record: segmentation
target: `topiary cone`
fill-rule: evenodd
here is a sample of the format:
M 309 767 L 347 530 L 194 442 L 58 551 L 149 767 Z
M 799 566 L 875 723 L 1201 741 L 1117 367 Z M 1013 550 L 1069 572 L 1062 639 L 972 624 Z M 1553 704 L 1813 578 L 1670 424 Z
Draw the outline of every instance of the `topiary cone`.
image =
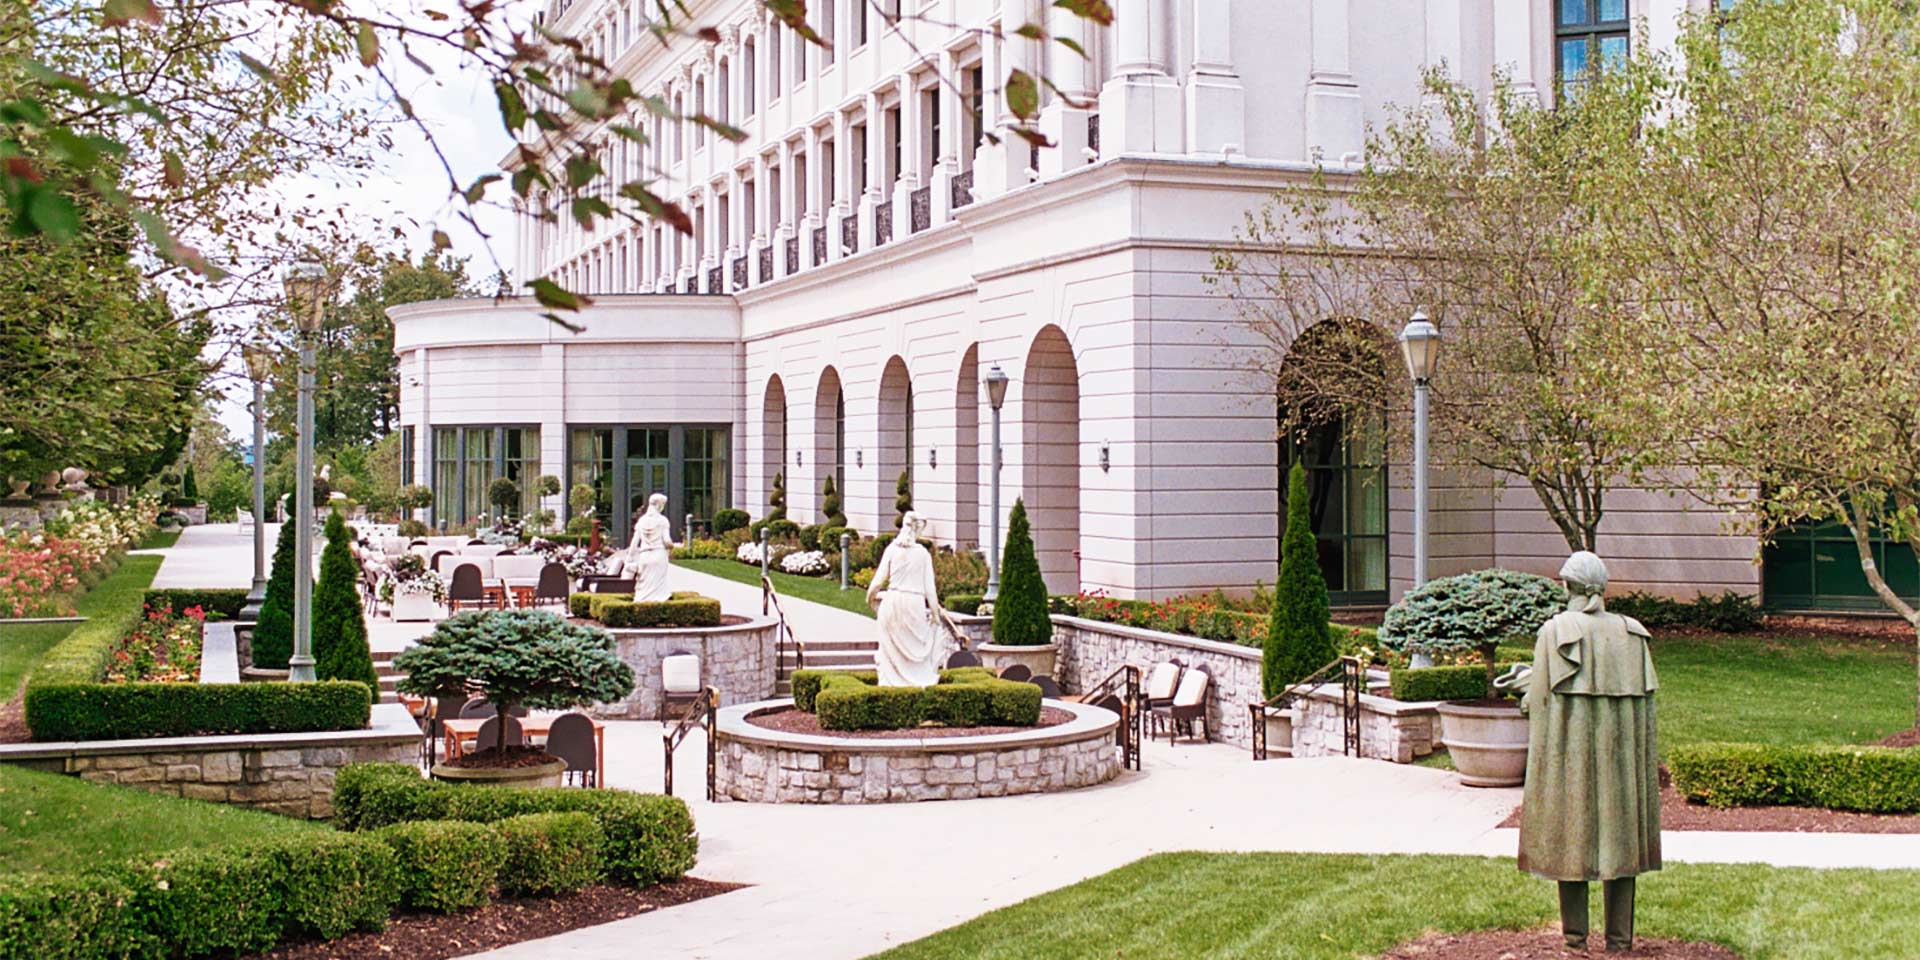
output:
M 1338 656 L 1330 628 L 1330 603 L 1324 577 L 1319 567 L 1317 541 L 1312 526 L 1305 468 L 1296 461 L 1289 474 L 1286 525 L 1282 545 L 1282 554 L 1267 637 L 1263 645 L 1263 689 L 1269 698 L 1308 676 Z
M 282 523 L 277 539 L 264 601 L 251 640 L 251 658 L 253 667 L 264 669 L 286 669 L 292 652 L 294 572 L 300 565 L 295 558 L 295 523 Z
M 1052 642 L 1052 626 L 1048 608 L 1047 590 L 1038 564 L 1023 499 L 1016 499 L 1010 514 L 1008 532 L 999 570 L 1000 588 L 995 602 L 992 625 L 993 643 L 1001 645 L 1044 645 Z
M 351 532 L 339 514 L 333 511 L 326 524 L 327 546 L 323 549 L 319 581 L 314 593 L 313 612 L 313 644 L 317 679 L 357 680 L 367 685 L 376 701 L 379 694 L 378 678 L 371 659 L 362 601 L 357 591 L 358 565 L 351 552 Z

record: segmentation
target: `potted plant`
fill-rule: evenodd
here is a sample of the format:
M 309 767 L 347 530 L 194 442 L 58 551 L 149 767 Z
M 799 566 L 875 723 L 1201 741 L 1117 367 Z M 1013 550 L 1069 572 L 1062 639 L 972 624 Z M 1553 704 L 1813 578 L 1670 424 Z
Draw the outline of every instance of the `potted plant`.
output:
M 1010 513 L 1008 532 L 1000 568 L 1000 587 L 992 613 L 992 642 L 979 645 L 977 650 L 984 666 L 998 672 L 1014 664 L 1024 664 L 1035 676 L 1052 675 L 1057 648 L 1054 639 L 1046 589 L 1038 564 L 1023 500 L 1017 498 Z
M 379 589 L 379 599 L 391 606 L 393 620 L 397 622 L 427 621 L 435 618 L 446 601 L 446 582 L 438 573 L 426 569 L 425 559 L 416 554 L 409 553 L 395 557 Z
M 432 697 L 454 695 L 478 688 L 494 706 L 503 732 L 516 706 L 560 710 L 619 700 L 632 693 L 635 680 L 632 668 L 616 655 L 611 636 L 599 628 L 577 625 L 546 611 L 511 610 L 461 612 L 439 623 L 434 631 L 394 658 L 394 667 L 405 675 L 397 686 L 401 692 Z M 559 786 L 566 762 L 537 747 L 506 743 L 436 764 L 432 773 L 439 780 L 499 786 Z
M 1477 652 L 1486 667 L 1489 693 L 1494 693 L 1496 648 L 1505 639 L 1530 640 L 1542 624 L 1566 607 L 1565 588 L 1549 578 L 1502 569 L 1490 569 L 1431 581 L 1410 593 L 1388 610 L 1378 637 L 1383 645 L 1401 653 L 1457 654 Z M 1465 784 L 1473 786 L 1516 786 L 1524 781 L 1529 723 L 1514 700 L 1497 696 L 1488 699 L 1444 702 L 1438 708 L 1443 727 L 1440 736 Z

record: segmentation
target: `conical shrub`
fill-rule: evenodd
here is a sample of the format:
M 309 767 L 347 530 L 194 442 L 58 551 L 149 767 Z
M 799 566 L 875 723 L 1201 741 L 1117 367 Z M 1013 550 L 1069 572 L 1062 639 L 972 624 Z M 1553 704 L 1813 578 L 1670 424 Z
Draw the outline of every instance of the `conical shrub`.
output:
M 901 529 L 903 525 L 905 514 L 913 509 L 913 500 L 911 490 L 910 471 L 903 470 L 898 477 L 896 485 L 896 512 L 895 525 L 896 529 Z
M 1305 678 L 1338 656 L 1330 627 L 1330 603 L 1325 580 L 1319 565 L 1317 539 L 1312 527 L 1306 470 L 1296 461 L 1289 474 L 1286 526 L 1282 543 L 1282 554 L 1267 637 L 1263 645 L 1263 687 L 1268 698 Z
M 828 526 L 843 527 L 847 526 L 847 520 L 842 506 L 842 502 L 833 476 L 830 472 L 823 480 L 822 491 L 821 513 L 824 518 L 823 523 Z
M 326 526 L 327 544 L 322 553 L 319 581 L 314 593 L 313 614 L 313 644 L 317 678 L 323 680 L 354 680 L 367 684 L 377 700 L 378 679 L 372 664 L 362 601 L 357 591 L 358 564 L 351 552 L 351 532 L 338 512 L 330 514 Z
M 994 643 L 1002 645 L 1043 645 L 1052 642 L 1052 626 L 1048 610 L 1047 590 L 1037 560 L 1023 499 L 1016 499 L 1011 512 L 1007 536 L 999 570 L 1000 586 L 993 613 L 992 634 Z
M 265 669 L 286 669 L 292 651 L 293 635 L 294 572 L 302 566 L 295 559 L 296 523 L 286 522 L 281 525 L 274 553 L 264 601 L 251 639 L 251 658 L 253 667 Z
M 775 474 L 769 496 L 769 510 L 764 522 L 769 522 L 785 519 L 787 515 L 784 470 Z

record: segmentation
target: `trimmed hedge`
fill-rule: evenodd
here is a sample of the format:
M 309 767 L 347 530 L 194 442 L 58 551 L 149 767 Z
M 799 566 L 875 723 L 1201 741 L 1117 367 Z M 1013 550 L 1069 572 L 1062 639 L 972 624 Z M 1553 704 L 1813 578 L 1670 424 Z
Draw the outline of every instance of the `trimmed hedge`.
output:
M 1462 665 L 1396 669 L 1390 671 L 1390 686 L 1393 699 L 1408 702 L 1469 700 L 1483 699 L 1489 695 L 1486 668 L 1482 665 Z
M 198 605 L 209 615 L 209 619 L 237 619 L 241 610 L 246 606 L 248 590 L 243 588 L 199 589 L 185 588 L 148 589 L 145 594 L 145 604 L 150 607 L 168 604 L 176 613 Z
M 0 957 L 42 960 L 101 960 L 105 958 L 162 956 L 165 952 L 152 934 L 127 907 L 133 891 L 121 877 L 101 875 L 13 875 L 0 880 Z
M 508 855 L 498 833 L 488 824 L 456 821 L 422 821 L 391 824 L 374 834 L 393 849 L 404 867 L 400 876 L 400 901 L 406 908 L 450 913 L 487 904 Z
M 1838 745 L 1797 746 L 1727 743 L 1699 743 L 1673 748 L 1666 759 L 1676 788 L 1689 800 L 1717 807 L 1764 805 L 1802 806 L 1873 813 L 1920 813 L 1920 749 Z
M 973 616 L 984 601 L 983 595 L 963 594 L 948 596 L 944 602 L 944 607 L 950 611 Z
M 578 891 L 600 880 L 604 874 L 603 851 L 606 844 L 606 834 L 591 815 L 584 812 L 549 812 L 513 816 L 492 825 L 506 858 L 499 874 L 501 893 L 506 896 L 539 896 Z
M 591 598 L 587 602 L 587 617 L 611 628 L 712 627 L 721 624 L 721 606 L 718 600 L 690 592 L 675 592 L 668 601 L 636 602 L 621 594 L 574 594 L 573 597 L 585 596 Z M 577 606 L 578 601 L 570 599 L 570 607 Z
M 30 683 L 25 696 L 25 718 L 35 740 L 50 741 L 121 739 L 230 733 L 277 733 L 358 729 L 368 727 L 373 694 L 364 684 L 350 681 L 327 681 L 309 684 L 275 683 L 219 684 L 147 683 Z
M 1606 599 L 1608 611 L 1637 619 L 1648 628 L 1686 626 L 1726 633 L 1748 632 L 1761 627 L 1766 612 L 1756 598 L 1729 590 L 1715 596 L 1702 595 L 1683 601 L 1642 591 L 1632 592 Z
M 941 671 L 939 684 L 927 688 L 877 686 L 877 675 L 871 671 L 797 671 L 792 678 L 796 707 L 816 714 L 822 727 L 840 730 L 879 730 L 911 728 L 927 722 L 959 727 L 990 725 L 1031 726 L 1038 722 L 1042 702 L 1039 687 L 1029 683 L 1001 680 L 983 667 L 970 667 Z
M 695 863 L 699 842 L 690 811 L 680 798 L 609 789 L 588 791 L 571 788 L 477 788 L 427 781 L 414 766 L 398 763 L 349 764 L 337 774 L 333 799 L 336 825 L 349 830 L 365 830 L 415 820 L 454 820 L 490 823 L 529 813 L 577 811 L 592 815 L 605 835 L 604 859 L 607 876 L 623 883 L 648 885 L 680 877 Z

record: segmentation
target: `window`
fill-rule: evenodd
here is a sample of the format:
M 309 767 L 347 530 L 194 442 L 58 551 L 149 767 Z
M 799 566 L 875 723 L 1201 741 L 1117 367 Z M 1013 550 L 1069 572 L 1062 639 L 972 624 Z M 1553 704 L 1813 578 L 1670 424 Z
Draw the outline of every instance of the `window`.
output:
M 802 152 L 795 155 L 794 160 L 795 183 L 796 221 L 804 217 L 809 212 L 807 203 L 808 165 L 806 154 Z
M 782 201 L 782 184 L 781 169 L 776 165 L 768 167 L 769 183 L 769 207 L 770 211 L 769 230 L 776 230 L 785 222 Z
M 685 150 L 685 100 L 684 95 L 676 94 L 673 103 L 673 111 L 675 115 L 675 123 L 673 132 L 674 150 L 674 155 L 676 162 L 684 160 L 686 155 Z
M 749 241 L 760 233 L 760 223 L 758 217 L 758 208 L 756 202 L 756 187 L 753 180 L 749 179 L 742 182 L 746 207 L 744 212 L 747 233 Z
M 805 83 L 807 79 L 807 64 L 809 43 L 798 30 L 789 31 L 792 46 L 793 85 L 798 86 Z
M 416 481 L 415 433 L 413 426 L 402 426 L 400 430 L 401 436 L 401 485 L 406 486 L 414 485 Z
M 488 499 L 488 488 L 496 477 L 510 478 L 521 488 L 520 504 L 508 510 L 510 516 L 523 516 L 538 506 L 538 496 L 533 483 L 540 473 L 538 427 L 464 426 L 433 428 L 434 521 L 442 527 L 477 524 L 482 516 L 495 512 Z
M 869 0 L 851 0 L 855 5 L 853 10 L 854 46 L 858 47 L 864 45 L 868 42 L 869 28 Z
M 780 95 L 781 69 L 781 51 L 784 40 L 783 31 L 780 25 L 776 23 L 772 28 L 769 37 L 768 62 L 768 90 L 767 101 L 770 103 L 779 99 Z
M 940 157 L 942 149 L 942 137 L 941 90 L 937 83 L 934 88 L 923 93 L 924 114 L 927 118 L 927 144 L 922 153 L 924 168 L 930 162 Z M 925 177 L 930 175 L 930 169 L 921 169 L 920 173 Z
M 969 115 L 967 125 L 970 135 L 968 143 L 967 158 L 962 161 L 966 169 L 971 169 L 972 164 L 971 155 L 978 152 L 983 141 L 984 109 L 983 67 L 975 66 L 968 71 L 967 80 L 967 94 L 969 98 Z
M 853 149 L 856 155 L 852 167 L 853 179 L 852 188 L 856 196 L 866 193 L 870 180 L 870 171 L 869 166 L 870 152 L 868 148 L 867 128 L 865 124 L 857 124 L 850 128 Z
M 1776 533 L 1762 550 L 1763 592 L 1767 607 L 1776 610 L 1879 610 L 1883 606 L 1865 576 L 1853 536 L 1844 524 L 1832 521 L 1821 523 L 1800 523 Z M 1888 586 L 1911 602 L 1920 597 L 1920 568 L 1913 551 L 1881 529 L 1872 530 L 1869 543 L 1873 558 Z
M 836 156 L 835 145 L 832 140 L 821 141 L 823 182 L 822 187 L 823 209 L 830 209 L 836 201 Z
M 1600 69 L 1623 62 L 1628 54 L 1630 30 L 1628 0 L 1556 0 L 1556 72 L 1563 94 L 1589 70 Z
M 835 38 L 836 16 L 838 0 L 827 0 L 820 6 L 820 34 L 825 43 L 819 54 L 823 68 L 832 66 L 835 61 L 835 50 L 833 43 Z
M 722 61 L 719 65 L 717 73 L 717 93 L 716 114 L 719 121 L 723 123 L 731 123 L 730 82 L 730 62 Z
M 884 116 L 884 134 L 890 158 L 888 167 L 882 171 L 882 189 L 887 190 L 900 177 L 902 162 L 902 145 L 901 112 L 900 107 L 896 106 L 886 110 Z
M 731 505 L 730 429 L 724 425 L 696 425 L 588 426 L 571 428 L 568 448 L 570 485 L 587 484 L 596 491 L 592 516 L 598 519 L 609 542 L 625 544 L 635 519 L 644 512 L 648 498 L 656 492 L 668 496 L 666 514 L 680 536 L 686 514 L 692 513 L 697 521 L 710 521 L 714 513 Z
M 756 110 L 757 89 L 756 84 L 756 44 L 752 38 L 748 38 L 744 45 L 742 60 L 743 74 L 742 92 L 743 98 L 743 117 L 751 118 Z
M 696 519 L 710 520 L 715 512 L 729 504 L 728 430 L 724 428 L 686 428 L 684 434 L 682 513 L 692 513 Z
M 706 88 L 705 79 L 702 77 L 695 80 L 694 97 L 694 112 L 699 115 L 707 112 Z M 695 122 L 694 127 L 694 142 L 696 148 L 704 147 L 706 134 L 705 127 Z
M 1288 486 L 1286 478 L 1294 462 L 1302 462 L 1307 470 L 1310 515 L 1318 543 L 1318 560 L 1332 602 L 1337 605 L 1377 604 L 1386 602 L 1388 568 L 1386 480 L 1381 422 L 1355 429 L 1338 418 L 1319 422 L 1298 435 L 1280 440 L 1280 532 L 1284 539 Z
M 731 206 L 729 195 L 723 194 L 718 197 L 718 218 L 717 222 L 718 232 L 716 249 L 722 256 L 729 247 Z
M 569 508 L 571 517 L 597 517 L 605 524 L 610 524 L 613 518 L 614 476 L 613 429 L 577 428 L 571 431 L 569 450 Z M 584 507 L 575 507 L 571 502 L 572 488 L 585 484 L 594 490 L 594 504 Z

